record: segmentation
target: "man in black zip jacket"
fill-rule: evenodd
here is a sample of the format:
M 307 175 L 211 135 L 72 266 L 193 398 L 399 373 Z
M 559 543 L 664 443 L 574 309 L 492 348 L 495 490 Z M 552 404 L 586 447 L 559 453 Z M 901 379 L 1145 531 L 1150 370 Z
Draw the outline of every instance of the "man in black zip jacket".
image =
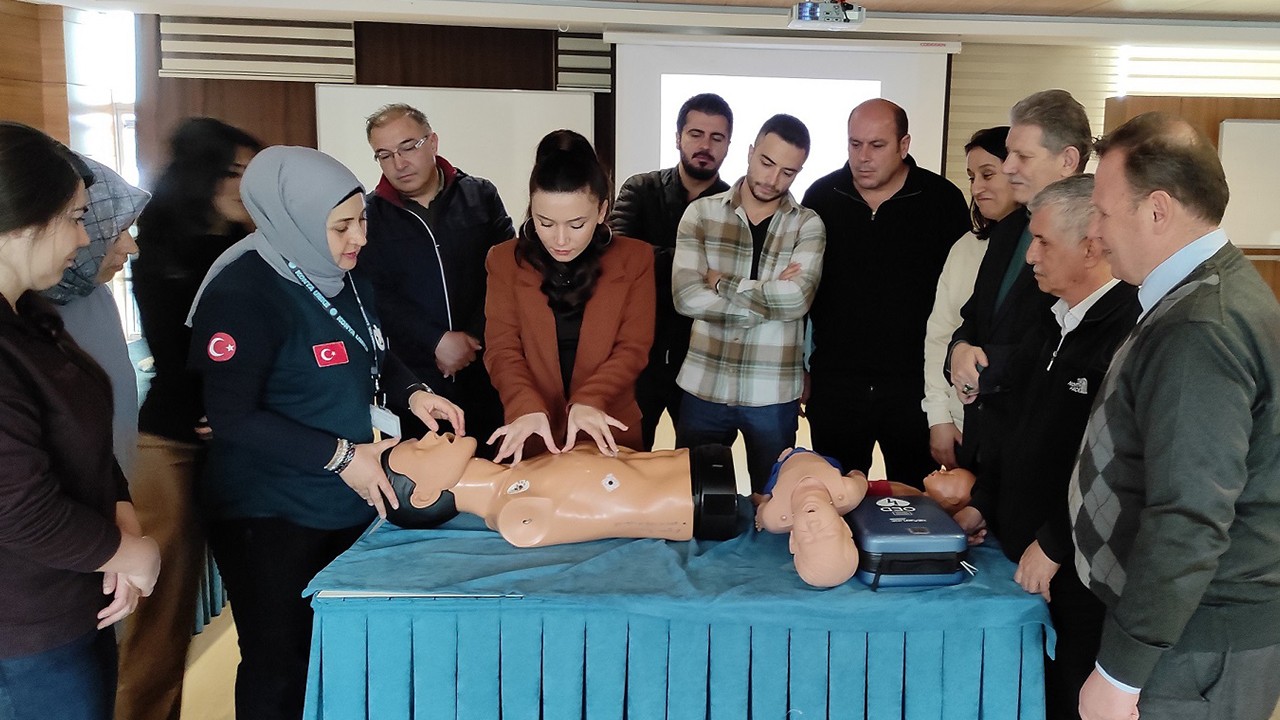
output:
M 675 425 L 683 393 L 675 380 L 688 350 L 692 320 L 675 312 L 672 291 L 672 265 L 678 225 L 685 211 L 694 200 L 727 191 L 730 186 L 718 176 L 731 140 L 733 120 L 731 108 L 719 95 L 704 93 L 689 98 L 678 112 L 676 137 L 681 163 L 675 167 L 634 175 L 623 183 L 608 222 L 616 233 L 645 241 L 654 246 L 657 293 L 655 332 L 649 362 L 637 380 L 636 396 L 642 415 L 642 440 L 645 450 L 653 450 L 657 426 L 665 409 Z
M 502 423 L 501 403 L 482 362 L 486 282 L 485 259 L 489 248 L 515 236 L 513 225 L 493 183 L 460 171 L 437 154 L 438 139 L 422 112 L 405 104 L 384 106 L 367 120 L 367 137 L 384 174 L 375 190 L 367 195 L 368 241 L 360 262 L 373 281 L 378 309 L 391 347 L 420 380 L 467 411 L 467 432 L 483 441 Z M 411 415 L 401 417 L 405 436 L 419 436 L 423 430 Z
M 1055 659 L 1046 663 L 1046 708 L 1048 720 L 1076 720 L 1080 688 L 1092 671 L 1101 636 L 1105 607 L 1080 581 L 1074 567 L 1067 489 L 1090 413 L 1115 350 L 1133 328 L 1140 310 L 1136 288 L 1113 278 L 1108 256 L 1097 238 L 1086 237 L 1092 216 L 1093 175 L 1080 175 L 1053 182 L 1030 202 L 1032 242 L 1026 256 L 1039 289 L 1058 299 L 1042 312 L 1051 317 L 1047 327 L 1037 327 L 1024 345 L 1026 373 L 998 467 L 983 466 L 972 489 L 970 506 L 959 511 L 955 517 L 971 534 L 983 526 L 998 539 L 1007 557 L 1019 564 L 1015 579 L 1027 591 L 1045 596 L 1058 636 Z
M 806 409 L 815 451 L 838 459 L 845 469 L 869 470 L 874 445 L 879 441 L 890 479 L 920 487 L 924 477 L 935 467 L 930 453 L 928 421 L 919 404 L 924 392 L 923 361 L 925 326 L 933 304 L 938 279 L 952 244 L 970 229 L 969 212 L 962 192 L 946 179 L 917 165 L 908 152 L 910 142 L 906 112 L 890 101 L 874 98 L 855 107 L 848 120 L 849 163 L 811 185 L 802 203 L 818 213 L 828 229 L 823 274 L 810 313 L 813 328 L 809 394 Z

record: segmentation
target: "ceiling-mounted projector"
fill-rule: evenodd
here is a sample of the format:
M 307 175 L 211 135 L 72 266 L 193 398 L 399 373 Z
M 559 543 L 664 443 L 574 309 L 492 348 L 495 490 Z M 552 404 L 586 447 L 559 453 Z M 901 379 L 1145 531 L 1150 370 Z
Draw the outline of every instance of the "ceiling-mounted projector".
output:
M 844 31 L 857 29 L 865 20 L 866 12 L 863 6 L 842 2 L 799 2 L 792 6 L 788 25 L 788 29 Z

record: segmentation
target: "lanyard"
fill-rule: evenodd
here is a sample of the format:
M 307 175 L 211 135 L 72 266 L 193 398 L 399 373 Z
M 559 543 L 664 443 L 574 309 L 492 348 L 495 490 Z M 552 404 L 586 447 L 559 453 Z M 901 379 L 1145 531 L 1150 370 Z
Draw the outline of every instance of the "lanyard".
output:
M 374 343 L 375 347 L 371 353 L 368 343 L 322 293 L 318 290 L 301 269 L 294 262 L 289 261 L 288 266 L 300 283 L 340 326 L 348 332 L 372 359 L 370 374 L 373 380 L 375 396 L 380 393 L 379 351 L 386 349 L 380 330 L 374 327 L 369 319 L 353 280 L 351 285 L 355 298 L 370 338 Z

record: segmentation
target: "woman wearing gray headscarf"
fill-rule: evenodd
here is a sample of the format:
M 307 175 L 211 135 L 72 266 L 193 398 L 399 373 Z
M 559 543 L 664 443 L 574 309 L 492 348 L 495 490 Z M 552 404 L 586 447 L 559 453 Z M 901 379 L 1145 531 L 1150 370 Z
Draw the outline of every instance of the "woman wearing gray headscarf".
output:
M 240 188 L 258 230 L 226 251 L 211 268 L 192 309 L 191 365 L 203 374 L 206 411 L 213 434 L 201 492 L 212 547 L 235 611 L 241 657 L 236 686 L 237 717 L 298 719 L 302 707 L 311 631 L 311 609 L 302 592 L 312 576 L 351 544 L 395 496 L 380 464 L 380 453 L 394 444 L 395 438 L 375 442 L 374 424 L 385 434 L 399 434 L 382 401 L 408 408 L 433 430 L 442 418 L 463 431 L 462 411 L 415 380 L 385 347 L 369 283 L 354 268 L 365 241 L 364 200 L 358 180 L 336 160 L 310 148 L 274 147 L 260 152 L 247 168 Z
M 106 371 L 111 382 L 113 397 L 113 447 L 116 458 L 127 479 L 134 476 L 138 432 L 137 427 L 138 400 L 136 375 L 129 355 L 118 306 L 108 284 L 122 268 L 129 257 L 139 250 L 129 230 L 150 199 L 150 194 L 131 185 L 110 168 L 92 159 L 77 154 L 76 158 L 93 179 L 87 186 L 88 203 L 83 222 L 90 241 L 88 246 L 80 249 L 72 266 L 66 269 L 59 283 L 41 294 L 57 306 L 66 331 Z

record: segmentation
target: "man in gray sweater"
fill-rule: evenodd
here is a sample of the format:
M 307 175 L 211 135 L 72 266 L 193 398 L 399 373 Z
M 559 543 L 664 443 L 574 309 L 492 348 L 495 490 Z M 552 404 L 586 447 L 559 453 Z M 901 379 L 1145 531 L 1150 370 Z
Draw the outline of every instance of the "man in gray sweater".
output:
M 1093 408 L 1069 495 L 1080 577 L 1107 607 L 1097 665 L 1080 693 L 1081 718 L 1219 718 L 1267 720 L 1280 697 L 1280 307 L 1252 265 L 1218 227 L 1229 197 L 1226 180 L 1215 150 L 1204 136 L 1180 118 L 1151 112 L 1132 119 L 1096 144 L 1100 159 L 1093 198 L 1097 212 L 1091 234 L 1100 237 L 1117 278 L 1138 286 L 1142 313 L 1135 329 L 1117 351 Z

